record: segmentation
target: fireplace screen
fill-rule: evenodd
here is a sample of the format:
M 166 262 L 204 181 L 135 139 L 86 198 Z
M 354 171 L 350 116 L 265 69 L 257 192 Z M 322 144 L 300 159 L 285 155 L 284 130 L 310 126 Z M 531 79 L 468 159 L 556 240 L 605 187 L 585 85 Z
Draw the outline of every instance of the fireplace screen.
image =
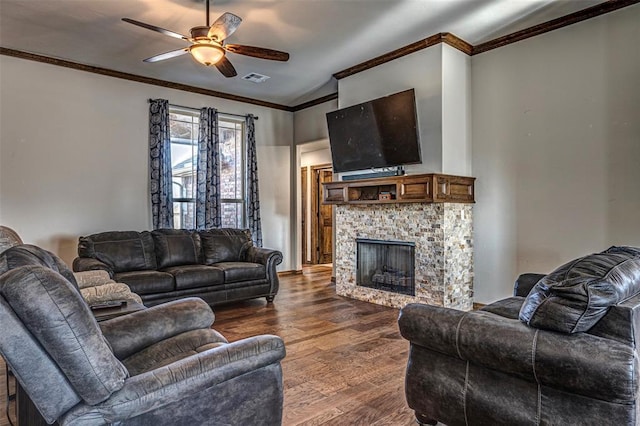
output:
M 414 272 L 415 268 L 415 243 L 408 242 L 362 239 L 356 239 L 357 246 L 356 285 L 408 295 L 415 296 Z

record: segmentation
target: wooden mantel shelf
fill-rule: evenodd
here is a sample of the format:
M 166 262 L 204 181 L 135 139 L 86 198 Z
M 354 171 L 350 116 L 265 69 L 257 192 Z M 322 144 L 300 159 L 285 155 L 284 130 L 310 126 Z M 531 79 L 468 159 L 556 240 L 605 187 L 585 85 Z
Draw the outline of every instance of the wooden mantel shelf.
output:
M 386 177 L 361 180 L 341 181 L 323 183 L 323 204 L 378 204 L 401 203 L 474 203 L 474 177 L 467 177 L 439 174 L 420 174 Z

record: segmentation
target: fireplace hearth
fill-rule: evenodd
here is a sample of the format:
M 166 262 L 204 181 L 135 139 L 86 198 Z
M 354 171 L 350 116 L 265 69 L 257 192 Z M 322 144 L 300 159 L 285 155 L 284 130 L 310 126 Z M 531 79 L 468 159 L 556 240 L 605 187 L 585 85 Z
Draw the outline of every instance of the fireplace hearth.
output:
M 356 271 L 356 285 L 415 297 L 415 243 L 399 241 L 363 239 L 357 238 L 356 243 L 357 252 Z

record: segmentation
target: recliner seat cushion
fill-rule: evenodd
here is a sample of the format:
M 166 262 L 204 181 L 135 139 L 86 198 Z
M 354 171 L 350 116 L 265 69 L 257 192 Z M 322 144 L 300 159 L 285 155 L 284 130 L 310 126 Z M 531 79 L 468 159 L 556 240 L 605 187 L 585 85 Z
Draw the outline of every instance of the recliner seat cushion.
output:
M 221 228 L 219 229 L 212 229 L 200 231 L 200 235 L 202 243 L 202 250 L 205 264 L 210 265 L 223 262 L 236 262 L 245 260 L 247 249 L 253 245 L 249 230 L 243 229 Z
M 533 288 L 525 300 L 521 308 L 519 318 L 530 326 L 567 333 L 575 333 L 588 331 L 592 327 L 606 314 L 609 308 L 631 297 L 640 292 L 640 258 L 629 251 L 610 249 L 604 252 L 592 254 L 572 261 L 560 267 L 540 280 Z
M 65 278 L 53 270 L 40 266 L 23 266 L 3 274 L 0 291 L 16 314 L 60 368 L 78 394 L 89 404 L 96 404 L 107 399 L 112 393 L 122 388 L 128 375 L 126 368 L 115 358 L 94 317 L 80 295 Z
M 152 231 L 152 236 L 154 240 L 156 253 L 156 258 L 158 269 L 163 269 L 174 266 L 198 264 L 201 258 L 201 248 L 200 235 L 196 232 L 179 229 L 161 229 Z
M 150 232 L 146 231 L 141 232 L 131 231 L 112 231 L 85 236 L 79 238 L 78 253 L 79 257 L 87 257 L 96 259 L 108 265 L 115 273 L 142 270 L 152 270 L 157 269 L 154 247 L 154 242 Z

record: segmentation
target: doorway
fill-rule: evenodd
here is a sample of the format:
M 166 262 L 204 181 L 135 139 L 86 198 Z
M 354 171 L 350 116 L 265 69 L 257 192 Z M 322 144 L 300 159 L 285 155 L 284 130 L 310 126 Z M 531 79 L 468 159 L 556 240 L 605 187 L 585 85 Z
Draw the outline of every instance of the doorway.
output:
M 333 176 L 331 164 L 322 164 L 301 168 L 301 179 L 300 183 L 302 207 L 302 255 L 303 264 L 325 264 L 332 263 L 333 259 L 333 210 L 331 205 L 322 205 L 322 199 L 323 191 L 322 182 L 332 182 Z

